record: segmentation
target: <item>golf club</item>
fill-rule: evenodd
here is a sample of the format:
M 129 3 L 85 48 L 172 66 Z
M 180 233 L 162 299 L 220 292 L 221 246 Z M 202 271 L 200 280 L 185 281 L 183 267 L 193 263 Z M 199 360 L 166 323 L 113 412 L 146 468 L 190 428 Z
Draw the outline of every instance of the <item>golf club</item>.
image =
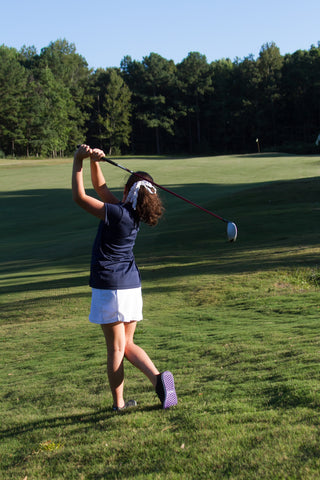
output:
M 229 242 L 234 242 L 237 237 L 237 227 L 235 223 L 228 220 L 212 212 L 190 200 L 163 186 L 160 185 L 155 182 L 145 178 L 141 175 L 125 167 L 106 157 L 103 157 L 102 160 L 112 165 L 122 169 L 131 174 L 133 174 L 142 179 L 148 181 L 156 187 L 163 190 L 172 195 L 173 195 L 182 200 L 212 216 L 226 223 L 227 223 L 227 238 Z

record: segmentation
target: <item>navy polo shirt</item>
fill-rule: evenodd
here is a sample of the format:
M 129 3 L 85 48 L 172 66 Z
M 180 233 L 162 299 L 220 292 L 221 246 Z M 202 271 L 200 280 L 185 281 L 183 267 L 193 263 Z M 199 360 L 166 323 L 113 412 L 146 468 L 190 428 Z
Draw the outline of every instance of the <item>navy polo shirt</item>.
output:
M 135 262 L 133 251 L 136 237 L 139 230 L 139 225 L 135 219 L 133 210 L 131 204 L 105 204 L 106 212 L 105 221 L 100 222 L 92 250 L 90 280 L 90 286 L 99 289 L 123 289 L 136 288 L 141 286 L 140 274 Z

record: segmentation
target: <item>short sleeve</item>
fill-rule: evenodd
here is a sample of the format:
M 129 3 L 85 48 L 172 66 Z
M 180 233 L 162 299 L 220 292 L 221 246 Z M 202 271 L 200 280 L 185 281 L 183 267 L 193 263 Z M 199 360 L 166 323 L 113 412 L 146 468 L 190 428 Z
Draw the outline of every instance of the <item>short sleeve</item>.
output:
M 118 224 L 121 220 L 123 215 L 123 209 L 121 205 L 119 204 L 114 204 L 106 203 L 105 206 L 105 224 L 109 226 L 110 225 L 114 225 Z

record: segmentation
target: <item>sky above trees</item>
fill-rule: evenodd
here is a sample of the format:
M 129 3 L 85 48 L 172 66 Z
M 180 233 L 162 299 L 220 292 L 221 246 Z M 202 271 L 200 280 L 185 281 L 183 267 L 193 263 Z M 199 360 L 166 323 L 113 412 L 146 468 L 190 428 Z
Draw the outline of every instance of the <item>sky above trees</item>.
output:
M 257 58 L 262 45 L 268 42 L 275 42 L 279 48 L 282 55 L 294 52 L 299 49 L 308 50 L 311 45 L 316 45 L 320 39 L 319 29 L 320 7 L 320 0 L 270 0 L 266 2 L 258 2 L 254 0 L 229 0 L 225 2 L 214 0 L 163 0 L 159 2 L 150 2 L 150 0 L 93 0 L 89 2 L 82 0 L 57 0 L 53 2 L 11 0 L 2 4 L 0 12 L 0 43 L 19 50 L 24 45 L 34 45 L 39 52 L 53 40 L 64 38 L 75 45 L 79 54 L 85 57 L 91 68 L 119 66 L 123 57 L 129 55 L 138 61 L 153 51 L 177 63 L 182 61 L 191 50 L 206 55 L 209 62 L 229 57 L 232 61 L 237 57 L 242 58 L 252 54 Z

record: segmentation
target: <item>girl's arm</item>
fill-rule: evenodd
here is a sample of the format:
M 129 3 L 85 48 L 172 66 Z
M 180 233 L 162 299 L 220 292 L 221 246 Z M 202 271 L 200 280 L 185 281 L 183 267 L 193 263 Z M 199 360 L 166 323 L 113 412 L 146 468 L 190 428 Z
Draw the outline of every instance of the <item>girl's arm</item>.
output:
M 91 159 L 90 166 L 91 164 L 91 176 L 92 184 L 95 190 L 101 199 L 105 203 L 111 203 L 115 204 L 119 203 L 119 199 L 108 189 L 105 179 L 100 166 L 99 162 L 105 155 L 103 151 L 98 149 L 94 149 L 90 155 Z
M 104 203 L 86 194 L 83 181 L 83 160 L 91 155 L 92 151 L 89 147 L 85 145 L 81 145 L 75 153 L 74 158 L 72 176 L 72 191 L 73 199 L 78 205 L 89 213 L 103 220 L 105 217 L 105 207 Z

